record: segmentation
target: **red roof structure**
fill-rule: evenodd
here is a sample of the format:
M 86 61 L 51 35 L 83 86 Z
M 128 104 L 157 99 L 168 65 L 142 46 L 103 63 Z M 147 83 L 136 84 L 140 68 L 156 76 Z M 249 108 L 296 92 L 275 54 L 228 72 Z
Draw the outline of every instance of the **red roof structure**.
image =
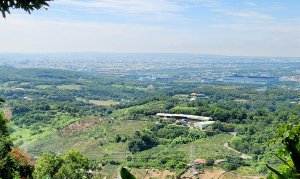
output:
M 207 161 L 204 159 L 199 158 L 199 159 L 194 160 L 194 163 L 201 164 L 206 164 Z

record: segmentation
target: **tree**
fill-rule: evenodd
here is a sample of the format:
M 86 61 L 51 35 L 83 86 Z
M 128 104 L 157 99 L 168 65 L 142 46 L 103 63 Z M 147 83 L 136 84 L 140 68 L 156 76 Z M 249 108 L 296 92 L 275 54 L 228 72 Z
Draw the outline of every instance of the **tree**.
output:
M 122 167 L 120 173 L 122 179 L 136 179 L 136 177 L 129 172 L 126 168 Z
M 10 14 L 10 10 L 13 9 L 22 9 L 28 13 L 30 14 L 33 10 L 37 10 L 43 8 L 47 9 L 47 7 L 49 7 L 48 1 L 49 2 L 53 0 L 1 0 L 0 3 L 0 10 L 4 18 L 6 17 L 6 13 Z
M 246 164 L 243 159 L 238 156 L 231 155 L 227 155 L 229 156 L 226 156 L 226 160 L 223 165 L 223 169 L 224 168 L 227 170 L 232 171 L 230 170 L 235 170 L 240 167 L 243 166 L 247 165 Z
M 29 154 L 28 153 L 24 151 L 19 148 L 13 148 L 11 152 L 12 155 L 14 159 L 15 160 L 18 167 L 17 166 L 17 170 L 19 173 L 20 177 L 27 178 L 32 178 L 32 174 L 34 169 L 33 164 L 30 160 Z
M 0 178 L 13 178 L 14 175 L 16 170 L 16 163 L 12 156 L 10 152 L 11 152 L 12 145 L 13 145 L 8 132 L 6 123 L 8 122 L 1 110 L 0 113 Z M 3 102 L 5 101 L 1 99 L 0 101 Z
M 71 151 L 67 153 L 62 157 L 51 154 L 44 154 L 37 162 L 35 166 L 35 170 L 33 174 L 34 178 L 67 178 L 71 179 L 84 178 L 92 178 L 92 174 L 88 172 L 90 171 L 89 170 L 93 168 L 92 163 L 79 152 L 77 151 Z
M 280 150 L 278 155 L 275 155 L 287 166 L 286 168 L 290 169 L 283 172 L 275 169 L 268 164 L 266 165 L 268 169 L 269 169 L 274 173 L 280 178 L 299 178 L 300 176 L 300 124 L 296 124 L 290 123 L 289 124 L 285 124 L 281 125 L 278 131 L 278 133 L 280 137 L 274 141 L 279 142 L 284 145 L 283 146 L 282 150 Z M 285 158 L 289 158 L 286 161 Z M 282 157 L 280 156 L 279 155 L 282 155 Z
M 129 141 L 128 146 L 130 152 L 135 153 L 141 151 L 147 150 L 154 147 L 158 145 L 158 141 L 157 137 L 154 136 L 150 133 L 138 133 L 140 132 L 136 133 L 134 137 Z
M 10 152 L 11 152 L 12 143 L 8 136 L 1 136 L 0 139 L 0 178 L 9 178 L 7 179 L 13 178 L 17 167 L 16 163 L 12 156 Z
M 62 166 L 63 160 L 60 156 L 56 156 L 52 154 L 43 154 L 42 156 L 37 162 L 35 166 L 35 170 L 33 174 L 34 177 L 36 178 L 40 178 L 44 177 L 53 178 L 54 176 L 58 171 L 61 166 Z

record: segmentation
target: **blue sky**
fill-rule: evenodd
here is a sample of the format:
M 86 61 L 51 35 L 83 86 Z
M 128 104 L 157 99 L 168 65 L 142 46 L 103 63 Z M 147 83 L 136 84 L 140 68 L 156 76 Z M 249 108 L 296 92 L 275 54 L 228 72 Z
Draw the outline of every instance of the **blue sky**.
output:
M 103 52 L 146 52 L 191 53 L 248 56 L 295 56 L 300 57 L 300 0 L 294 0 L 126 0 L 54 0 L 48 10 L 35 11 L 30 15 L 20 11 L 14 11 L 5 19 L 0 19 L 0 34 L 1 39 L 0 52 L 16 52 L 37 53 L 60 52 L 80 52 L 84 51 Z

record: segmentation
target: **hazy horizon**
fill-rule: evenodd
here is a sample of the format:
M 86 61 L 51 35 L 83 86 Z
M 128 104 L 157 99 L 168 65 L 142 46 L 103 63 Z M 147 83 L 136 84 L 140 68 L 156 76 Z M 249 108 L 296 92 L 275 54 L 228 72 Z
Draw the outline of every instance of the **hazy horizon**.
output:
M 85 51 L 81 51 L 75 52 L 69 51 L 71 52 L 0 52 L 0 57 L 4 55 L 47 55 L 74 55 L 78 54 L 83 55 L 85 54 L 90 55 L 127 55 L 125 54 L 132 55 L 177 55 L 196 56 L 200 56 L 206 57 L 204 56 L 211 57 L 226 57 L 231 58 L 229 57 L 236 58 L 263 58 L 299 58 L 300 60 L 300 55 L 298 56 L 262 56 L 264 55 L 259 56 L 241 55 L 234 55 L 214 54 L 195 53 L 175 52 L 105 52 L 89 51 L 91 52 Z

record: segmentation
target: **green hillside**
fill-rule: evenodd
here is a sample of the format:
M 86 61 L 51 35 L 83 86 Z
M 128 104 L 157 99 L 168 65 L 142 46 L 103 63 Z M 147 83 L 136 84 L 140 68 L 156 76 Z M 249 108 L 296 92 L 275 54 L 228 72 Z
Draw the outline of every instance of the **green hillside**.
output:
M 299 91 L 289 90 L 278 87 L 271 87 L 263 92 L 257 91 L 255 86 L 243 86 L 232 88 L 221 85 L 210 85 L 185 82 L 177 82 L 170 84 L 165 84 L 152 82 L 144 83 L 125 76 L 108 76 L 59 70 L 33 69 L 19 69 L 7 67 L 0 67 L 0 94 L 7 102 L 1 106 L 7 115 L 12 114 L 8 130 L 15 146 L 27 151 L 31 157 L 39 158 L 45 153 L 62 155 L 71 150 L 77 150 L 91 160 L 99 162 L 101 176 L 114 176 L 121 166 L 127 166 L 133 169 L 149 169 L 170 170 L 178 174 L 185 170 L 195 159 L 206 159 L 208 168 L 223 169 L 232 169 L 239 173 L 267 175 L 269 171 L 264 164 L 269 163 L 280 165 L 280 159 L 272 157 L 280 145 L 273 145 L 268 142 L 272 139 L 278 137 L 275 132 L 280 124 L 290 120 L 299 121 L 300 106 L 294 102 L 300 99 Z M 172 118 L 167 119 L 156 116 L 157 113 L 166 113 L 205 116 L 210 117 L 215 123 L 207 127 L 202 131 L 195 127 L 195 121 L 189 121 Z M 200 98 L 192 99 L 191 93 L 202 94 Z M 240 158 L 242 154 L 250 158 L 244 159 Z M 226 148 L 226 142 L 233 150 Z

